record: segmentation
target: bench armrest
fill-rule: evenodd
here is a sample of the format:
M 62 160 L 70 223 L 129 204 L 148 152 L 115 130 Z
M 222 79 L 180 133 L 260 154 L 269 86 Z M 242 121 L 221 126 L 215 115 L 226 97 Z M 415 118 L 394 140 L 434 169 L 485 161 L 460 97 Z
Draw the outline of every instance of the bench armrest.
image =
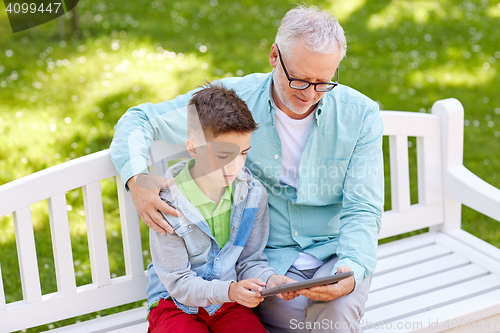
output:
M 500 221 L 500 190 L 489 184 L 474 174 L 463 166 L 458 166 L 446 170 L 444 176 L 444 194 L 481 213 L 499 221 Z

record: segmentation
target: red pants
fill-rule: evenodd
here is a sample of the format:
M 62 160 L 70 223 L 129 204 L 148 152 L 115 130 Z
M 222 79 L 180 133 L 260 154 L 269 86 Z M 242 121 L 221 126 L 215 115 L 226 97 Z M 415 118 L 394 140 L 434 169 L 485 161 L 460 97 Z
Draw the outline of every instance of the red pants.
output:
M 265 333 L 267 332 L 256 315 L 250 309 L 235 302 L 225 303 L 211 316 L 200 306 L 197 314 L 187 314 L 176 306 L 174 302 L 170 299 L 161 299 L 157 307 L 150 310 L 149 315 L 149 328 L 148 333 L 184 333 L 196 333 L 200 332 L 221 333 L 225 332 L 230 333 L 238 332 L 259 333 Z

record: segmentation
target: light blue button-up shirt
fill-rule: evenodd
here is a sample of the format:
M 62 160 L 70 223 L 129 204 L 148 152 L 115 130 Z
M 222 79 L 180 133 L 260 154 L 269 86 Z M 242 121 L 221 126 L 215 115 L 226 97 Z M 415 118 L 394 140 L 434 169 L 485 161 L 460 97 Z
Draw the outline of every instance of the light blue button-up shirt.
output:
M 382 142 L 383 125 L 378 106 L 375 102 L 353 89 L 341 84 L 325 94 L 320 101 L 299 165 L 298 189 L 279 183 L 282 159 L 281 142 L 274 123 L 275 110 L 271 95 L 272 73 L 262 74 L 253 74 L 240 78 L 227 78 L 219 81 L 227 88 L 234 89 L 247 104 L 260 128 L 253 135 L 246 165 L 267 189 L 269 195 L 270 221 L 270 235 L 265 252 L 277 274 L 285 274 L 301 251 L 310 254 L 323 261 L 334 255 L 340 257 L 331 274 L 336 272 L 337 266 L 348 265 L 353 270 L 356 286 L 372 273 L 376 264 L 377 236 L 381 226 L 384 193 Z M 186 119 L 187 104 L 195 90 L 169 101 L 156 104 L 148 103 L 133 107 L 126 112 L 115 127 L 115 135 L 110 149 L 111 159 L 124 181 L 146 170 L 152 140 L 161 140 L 184 145 L 187 138 Z

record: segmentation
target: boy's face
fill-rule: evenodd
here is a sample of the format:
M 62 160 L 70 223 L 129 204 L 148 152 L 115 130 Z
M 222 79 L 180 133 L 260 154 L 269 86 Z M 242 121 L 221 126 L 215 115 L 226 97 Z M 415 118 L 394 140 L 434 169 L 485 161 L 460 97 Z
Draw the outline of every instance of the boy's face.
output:
M 251 140 L 252 132 L 244 133 L 229 132 L 218 136 L 209 140 L 206 145 L 196 147 L 195 142 L 195 154 L 190 149 L 190 154 L 195 158 L 196 162 L 203 174 L 208 176 L 214 183 L 222 187 L 228 186 L 233 182 L 237 175 L 241 170 L 245 163 Z

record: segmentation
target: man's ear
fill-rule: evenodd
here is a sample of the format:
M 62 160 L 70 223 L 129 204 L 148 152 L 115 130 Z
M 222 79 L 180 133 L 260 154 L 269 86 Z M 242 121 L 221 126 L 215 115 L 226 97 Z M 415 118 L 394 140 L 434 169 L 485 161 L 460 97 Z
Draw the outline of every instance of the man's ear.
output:
M 270 53 L 270 63 L 273 68 L 276 68 L 277 65 L 279 60 L 278 57 L 278 52 L 276 44 L 272 44 L 272 45 Z
M 197 157 L 197 153 L 196 144 L 194 140 L 190 139 L 189 138 L 186 142 L 186 147 L 189 154 L 192 158 L 196 158 Z

